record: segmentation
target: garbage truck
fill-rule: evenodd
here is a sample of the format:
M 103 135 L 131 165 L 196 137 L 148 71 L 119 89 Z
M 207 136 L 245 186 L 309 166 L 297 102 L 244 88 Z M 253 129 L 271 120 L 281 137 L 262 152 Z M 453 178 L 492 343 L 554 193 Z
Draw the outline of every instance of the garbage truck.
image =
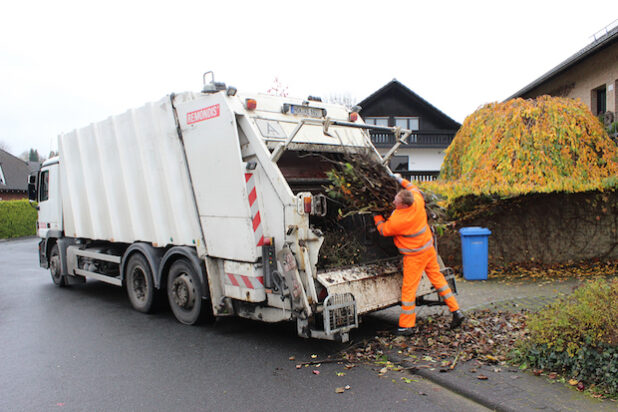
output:
M 204 90 L 174 94 L 76 130 L 58 135 L 58 156 L 47 160 L 29 182 L 29 196 L 38 206 L 39 266 L 50 270 L 52 281 L 59 286 L 80 284 L 89 279 L 123 287 L 134 310 L 149 314 L 165 299 L 179 322 L 190 325 L 224 316 L 237 316 L 265 322 L 295 321 L 299 336 L 347 341 L 350 330 L 359 326 L 359 316 L 399 303 L 402 278 L 400 259 L 396 253 L 373 261 L 335 268 L 320 268 L 319 259 L 327 219 L 338 207 L 325 193 L 326 174 L 335 159 L 346 153 L 367 152 L 385 167 L 390 154 L 382 158 L 372 144 L 367 130 L 376 129 L 396 133 L 399 147 L 412 131 L 368 125 L 356 113 L 344 106 L 324 103 L 318 98 L 299 99 L 261 94 L 243 94 L 219 81 L 210 72 L 204 75 Z M 380 240 L 369 216 L 359 216 L 348 226 L 359 232 L 370 249 Z M 418 291 L 418 303 L 440 304 L 440 297 L 433 301 L 424 298 L 436 292 L 424 276 Z M 455 290 L 453 274 L 444 268 L 448 281 Z

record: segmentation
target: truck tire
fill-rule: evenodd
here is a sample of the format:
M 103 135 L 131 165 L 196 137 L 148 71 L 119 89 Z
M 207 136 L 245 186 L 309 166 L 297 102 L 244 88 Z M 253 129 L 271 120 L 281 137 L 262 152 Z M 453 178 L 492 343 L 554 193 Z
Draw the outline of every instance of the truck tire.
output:
M 49 267 L 51 276 L 54 284 L 60 287 L 63 287 L 67 285 L 66 277 L 62 274 L 59 250 L 57 243 L 55 243 L 52 247 L 50 251 L 49 258 Z
M 140 312 L 149 313 L 155 308 L 156 294 L 152 272 L 147 260 L 141 253 L 135 253 L 130 256 L 126 267 L 125 284 L 128 297 L 134 309 Z
M 180 258 L 171 265 L 167 279 L 167 293 L 170 307 L 174 315 L 179 322 L 189 325 L 195 325 L 207 319 L 213 319 L 212 312 L 209 308 L 207 302 L 202 300 L 202 287 L 200 279 L 193 266 L 188 260 Z

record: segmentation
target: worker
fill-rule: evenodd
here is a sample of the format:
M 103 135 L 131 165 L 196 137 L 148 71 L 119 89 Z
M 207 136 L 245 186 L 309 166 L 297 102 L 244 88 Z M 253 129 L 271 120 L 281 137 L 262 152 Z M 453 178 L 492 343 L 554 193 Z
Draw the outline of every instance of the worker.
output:
M 415 303 L 417 289 L 424 270 L 432 284 L 444 301 L 452 314 L 451 329 L 458 328 L 465 319 L 453 294 L 440 270 L 434 245 L 432 233 L 428 225 L 424 199 L 420 191 L 414 184 L 398 175 L 392 175 L 404 188 L 397 193 L 393 202 L 395 209 L 387 221 L 380 215 L 375 215 L 374 220 L 378 230 L 382 236 L 393 236 L 395 245 L 403 256 L 403 281 L 401 299 L 401 307 L 402 311 L 399 318 L 399 327 L 394 332 L 399 335 L 408 336 L 414 334 L 416 322 Z

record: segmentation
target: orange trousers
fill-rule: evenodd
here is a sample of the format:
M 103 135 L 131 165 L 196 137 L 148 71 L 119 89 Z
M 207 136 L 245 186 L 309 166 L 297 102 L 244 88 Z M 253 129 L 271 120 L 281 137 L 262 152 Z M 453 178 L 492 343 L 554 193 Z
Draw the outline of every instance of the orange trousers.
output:
M 433 246 L 423 251 L 412 255 L 404 255 L 403 260 L 403 280 L 401 302 L 402 311 L 399 318 L 399 327 L 414 327 L 416 323 L 416 305 L 415 305 L 417 289 L 424 270 L 432 284 L 444 300 L 451 312 L 458 310 L 459 306 L 446 280 L 440 271 L 435 249 Z

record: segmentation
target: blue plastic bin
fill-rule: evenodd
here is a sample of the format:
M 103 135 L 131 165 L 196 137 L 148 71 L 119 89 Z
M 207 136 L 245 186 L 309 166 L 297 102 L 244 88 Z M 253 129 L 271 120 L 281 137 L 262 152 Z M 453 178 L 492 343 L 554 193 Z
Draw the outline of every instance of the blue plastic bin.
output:
M 459 229 L 462 245 L 463 274 L 465 279 L 470 280 L 486 280 L 488 273 L 488 238 L 491 233 L 490 229 L 479 227 L 468 227 Z

